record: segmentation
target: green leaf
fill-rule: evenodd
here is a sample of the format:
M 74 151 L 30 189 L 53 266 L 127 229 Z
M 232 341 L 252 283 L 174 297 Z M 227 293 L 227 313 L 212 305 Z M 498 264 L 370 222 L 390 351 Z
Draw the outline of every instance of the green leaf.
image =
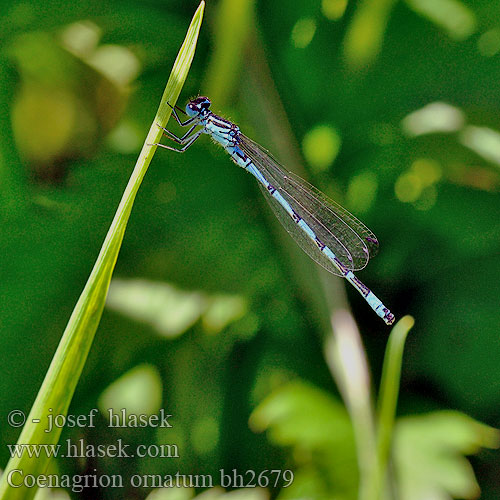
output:
M 419 416 L 403 418 L 397 422 L 393 449 L 395 469 L 398 482 L 399 498 L 403 500 L 420 500 L 424 498 L 431 498 L 435 500 L 448 500 L 452 497 L 466 499 L 479 497 L 480 491 L 471 466 L 464 456 L 475 453 L 482 447 L 497 447 L 499 443 L 500 433 L 496 430 L 458 412 L 442 411 Z
M 351 433 L 351 427 L 344 407 L 324 392 L 314 387 L 301 382 L 293 382 L 275 391 L 262 402 L 250 416 L 250 426 L 257 431 L 269 430 L 271 438 L 275 443 L 286 446 L 296 446 L 311 449 L 332 446 L 347 433 Z
M 162 131 L 157 124 L 165 125 L 172 110 L 167 103 L 175 103 L 186 79 L 193 58 L 204 9 L 203 0 L 194 16 L 174 65 L 158 110 L 105 240 L 86 285 L 74 309 L 61 340 L 18 441 L 18 444 L 40 445 L 57 443 L 61 432 L 61 428 L 53 428 L 51 432 L 45 432 L 48 415 L 66 415 L 70 403 L 84 365 L 100 320 L 112 274 L 135 197 L 156 148 L 150 144 L 156 143 L 161 139 Z M 38 489 L 24 487 L 10 488 L 9 481 L 11 472 L 18 470 L 24 475 L 30 474 L 37 476 L 44 473 L 50 461 L 49 457 L 41 453 L 39 457 L 30 457 L 26 454 L 10 459 L 0 483 L 0 499 L 32 499 Z M 33 419 L 40 419 L 40 423 L 35 423 Z
M 351 423 L 346 409 L 326 392 L 300 381 L 287 384 L 272 393 L 254 410 L 250 418 L 250 426 L 257 431 L 267 430 L 271 441 L 281 446 L 292 447 L 293 456 L 297 465 L 294 469 L 295 478 L 293 483 L 286 491 L 286 498 L 296 498 L 302 496 L 321 498 L 326 497 L 331 498 L 332 491 L 339 495 L 335 498 L 355 499 L 357 487 L 357 472 L 353 432 Z

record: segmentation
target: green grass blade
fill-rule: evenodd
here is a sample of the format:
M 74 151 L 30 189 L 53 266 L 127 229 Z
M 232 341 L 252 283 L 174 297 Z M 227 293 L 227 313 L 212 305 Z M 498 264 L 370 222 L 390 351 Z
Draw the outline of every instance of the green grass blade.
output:
M 410 316 L 405 316 L 395 325 L 391 332 L 385 354 L 381 382 L 378 404 L 377 421 L 377 465 L 371 477 L 370 490 L 375 494 L 370 498 L 377 499 L 384 498 L 385 484 L 392 440 L 400 382 L 400 378 L 404 347 L 407 336 L 414 323 L 414 319 Z
M 112 274 L 135 197 L 156 148 L 148 144 L 160 142 L 162 131 L 156 124 L 165 125 L 172 111 L 166 102 L 175 103 L 186 79 L 194 54 L 204 11 L 204 2 L 202 1 L 194 16 L 172 70 L 158 110 L 103 245 L 86 285 L 75 307 L 18 441 L 19 444 L 39 445 L 44 444 L 57 444 L 62 430 L 58 428 L 46 433 L 47 415 L 66 415 L 69 406 L 84 365 L 102 314 Z M 38 489 L 24 487 L 12 488 L 9 483 L 19 484 L 22 480 L 21 474 L 38 476 L 44 473 L 51 459 L 42 451 L 39 457 L 30 458 L 26 453 L 19 457 L 11 458 L 0 481 L 0 500 L 9 499 L 32 499 Z M 32 419 L 40 419 L 40 423 L 34 423 Z

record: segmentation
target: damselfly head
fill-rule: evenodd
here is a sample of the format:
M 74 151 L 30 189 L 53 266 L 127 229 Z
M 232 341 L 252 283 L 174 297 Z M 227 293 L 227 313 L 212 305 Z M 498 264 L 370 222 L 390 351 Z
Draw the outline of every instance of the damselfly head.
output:
M 199 96 L 188 103 L 186 107 L 186 114 L 191 117 L 199 115 L 204 115 L 209 109 L 211 102 L 208 98 L 203 96 Z

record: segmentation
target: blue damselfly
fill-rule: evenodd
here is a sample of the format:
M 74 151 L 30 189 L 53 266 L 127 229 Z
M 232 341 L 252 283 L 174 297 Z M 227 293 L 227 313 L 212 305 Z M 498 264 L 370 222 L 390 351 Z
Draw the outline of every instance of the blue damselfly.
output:
M 189 130 L 180 138 L 162 126 L 166 136 L 183 147 L 175 148 L 160 144 L 155 145 L 178 152 L 185 152 L 203 133 L 208 134 L 217 142 L 225 148 L 235 163 L 255 176 L 261 189 L 278 219 L 298 244 L 311 258 L 330 272 L 347 279 L 364 298 L 375 312 L 390 326 L 394 321 L 394 316 L 373 293 L 355 276 L 353 272 L 364 268 L 370 259 L 377 253 L 379 244 L 375 235 L 361 222 L 341 206 L 329 199 L 322 193 L 299 177 L 287 171 L 262 147 L 241 133 L 237 125 L 216 115 L 210 111 L 211 101 L 206 97 L 198 97 L 188 102 L 185 111 L 178 109 L 189 117 L 184 122 L 180 119 L 176 109 L 172 107 L 174 119 L 183 127 L 190 126 Z M 198 126 L 202 127 L 195 131 Z

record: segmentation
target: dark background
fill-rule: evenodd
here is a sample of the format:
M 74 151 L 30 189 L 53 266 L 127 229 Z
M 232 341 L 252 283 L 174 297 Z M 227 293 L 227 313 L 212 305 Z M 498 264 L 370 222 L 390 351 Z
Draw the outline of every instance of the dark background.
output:
M 381 252 L 359 276 L 399 318 L 408 313 L 416 319 L 405 350 L 399 406 L 400 416 L 421 415 L 440 410 L 457 410 L 495 428 L 500 419 L 500 196 L 500 6 L 497 1 L 451 2 L 359 2 L 303 1 L 208 2 L 196 55 L 178 105 L 199 94 L 210 95 L 214 110 L 239 124 L 243 131 L 364 221 L 379 237 Z M 273 496 L 355 499 L 357 475 L 352 436 L 342 428 L 345 417 L 334 382 L 324 360 L 322 342 L 328 320 L 318 270 L 276 224 L 253 179 L 234 166 L 223 150 L 203 136 L 184 156 L 158 149 L 136 201 L 117 264 L 107 307 L 69 413 L 86 413 L 95 407 L 124 406 L 139 413 L 165 408 L 173 415 L 174 429 L 108 430 L 103 418 L 95 429 L 69 429 L 62 437 L 89 442 L 178 443 L 180 459 L 58 461 L 58 471 L 75 474 L 96 469 L 102 474 L 214 474 L 220 469 L 293 469 L 298 479 L 293 489 L 270 488 Z M 68 2 L 48 1 L 2 3 L 1 15 L 0 146 L 1 277 L 0 282 L 1 417 L 14 408 L 29 410 L 73 308 L 88 277 L 158 104 L 197 2 Z M 347 299 L 363 337 L 377 387 L 388 329 L 348 284 Z M 470 458 L 484 500 L 500 497 L 500 457 L 496 451 L 464 446 L 460 451 Z M 107 490 L 73 493 L 74 498 L 144 498 L 149 490 Z M 324 405 L 340 422 L 327 437 L 318 416 Z M 450 474 L 450 482 L 474 484 L 466 462 Z M 15 443 L 19 431 L 2 425 L 2 443 Z M 283 406 L 284 422 L 271 416 L 272 394 Z M 331 277 L 341 304 L 343 282 Z M 8 462 L 7 447 L 1 445 L 1 464 Z M 399 498 L 413 498 L 410 490 Z

